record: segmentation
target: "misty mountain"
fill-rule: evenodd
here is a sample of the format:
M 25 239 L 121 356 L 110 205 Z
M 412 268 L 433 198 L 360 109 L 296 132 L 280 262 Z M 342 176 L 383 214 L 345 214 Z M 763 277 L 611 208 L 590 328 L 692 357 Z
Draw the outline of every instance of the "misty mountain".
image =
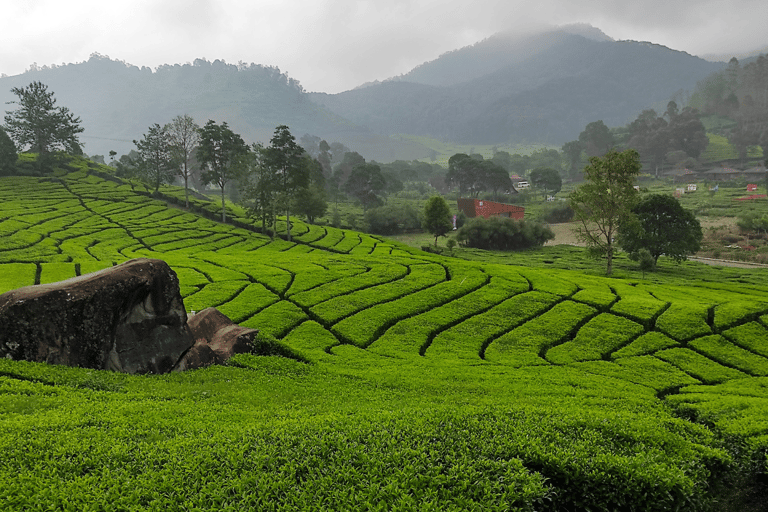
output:
M 581 130 L 590 122 L 601 119 L 609 126 L 624 125 L 633 119 L 645 108 L 663 106 L 682 91 L 693 89 L 698 81 L 723 67 L 723 63 L 712 63 L 685 53 L 650 43 L 612 40 L 600 32 L 581 29 L 560 29 L 521 38 L 500 34 L 469 47 L 446 54 L 399 77 L 338 94 L 311 94 L 314 101 L 341 116 L 381 134 L 408 133 L 465 143 L 482 144 L 541 142 L 558 145 L 577 138 Z
M 392 134 L 423 135 L 459 143 L 484 144 L 539 142 L 558 145 L 576 139 L 587 123 L 600 119 L 610 126 L 625 125 L 647 107 L 663 109 L 670 98 L 685 90 L 693 90 L 698 81 L 725 66 L 658 45 L 629 41 L 614 41 L 590 25 L 573 25 L 531 35 L 501 33 L 467 47 L 447 53 L 400 76 L 338 94 L 309 93 L 276 67 L 199 59 L 190 64 L 162 65 L 158 69 L 140 68 L 95 53 L 87 62 L 31 69 L 21 75 L 0 77 L 0 102 L 14 101 L 11 87 L 23 87 L 36 80 L 46 83 L 60 104 L 82 118 L 84 150 L 88 154 L 127 153 L 153 123 L 165 124 L 179 114 L 190 114 L 201 126 L 209 119 L 226 122 L 248 142 L 268 142 L 276 126 L 285 123 L 297 139 L 305 133 L 342 143 L 370 159 L 385 162 L 429 157 L 430 151 L 421 145 L 400 140 Z
M 259 141 L 267 143 L 278 125 L 287 124 L 297 139 L 305 133 L 315 134 L 328 140 L 341 142 L 361 153 L 368 152 L 381 159 L 389 158 L 393 151 L 419 158 L 426 156 L 426 150 L 394 142 L 394 148 L 384 147 L 383 138 L 320 107 L 310 100 L 300 84 L 275 67 L 252 64 L 228 64 L 219 60 L 212 62 L 200 59 L 191 64 L 161 66 L 154 71 L 146 67 L 141 68 L 95 54 L 86 62 L 50 67 L 35 67 L 20 75 L 0 78 L 0 102 L 6 110 L 13 110 L 15 106 L 4 103 L 18 99 L 10 90 L 14 87 L 25 87 L 33 81 L 41 81 L 54 93 L 58 105 L 64 106 L 81 119 L 84 132 L 81 136 L 85 153 L 107 155 L 111 149 L 122 155 L 135 148 L 132 141 L 140 139 L 151 124 L 168 124 L 176 115 L 189 114 L 202 126 L 209 119 L 227 123 L 249 143 Z

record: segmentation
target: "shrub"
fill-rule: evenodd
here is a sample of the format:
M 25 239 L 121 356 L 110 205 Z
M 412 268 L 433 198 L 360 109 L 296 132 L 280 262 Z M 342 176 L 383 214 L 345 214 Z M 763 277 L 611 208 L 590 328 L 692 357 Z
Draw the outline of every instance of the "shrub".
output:
M 388 205 L 368 210 L 365 214 L 365 223 L 367 228 L 370 233 L 385 235 L 396 234 L 405 231 L 419 228 L 421 223 L 418 212 L 411 205 L 399 206 Z
M 574 216 L 574 212 L 568 203 L 551 207 L 544 210 L 540 216 L 541 220 L 548 223 L 562 223 L 571 221 Z
M 470 247 L 491 250 L 516 250 L 539 246 L 543 245 L 548 240 L 553 239 L 554 235 L 550 228 L 540 223 L 501 217 L 492 217 L 487 220 L 479 217 L 471 220 L 458 230 L 456 237 L 460 244 Z

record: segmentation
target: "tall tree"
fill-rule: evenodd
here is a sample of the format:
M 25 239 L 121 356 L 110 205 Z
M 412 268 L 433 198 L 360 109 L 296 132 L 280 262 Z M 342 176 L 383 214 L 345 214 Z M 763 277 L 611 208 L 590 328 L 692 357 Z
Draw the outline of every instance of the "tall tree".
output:
M 18 158 L 17 149 L 13 141 L 1 127 L 0 130 L 0 175 L 6 174 L 7 175 L 12 173 Z
M 433 196 L 428 200 L 424 210 L 423 227 L 431 234 L 435 236 L 435 248 L 437 245 L 437 240 L 439 236 L 444 236 L 452 230 L 453 225 L 449 206 L 442 196 Z
M 276 209 L 278 178 L 274 169 L 264 163 L 265 148 L 259 143 L 255 143 L 246 158 L 246 176 L 243 182 L 242 200 L 248 211 L 249 215 L 262 221 L 262 233 L 267 234 L 267 226 L 270 226 L 270 236 L 274 240 L 275 232 Z
M 689 107 L 684 107 L 681 113 L 672 116 L 669 125 L 669 132 L 672 145 L 677 149 L 684 151 L 689 157 L 698 158 L 708 145 L 709 140 L 706 134 L 706 129 L 701 121 L 697 110 Z
M 585 149 L 588 156 L 592 157 L 597 156 L 601 156 L 607 153 L 614 145 L 614 139 L 609 129 L 602 120 L 589 123 L 580 134 L 578 140 Z
M 85 130 L 80 125 L 81 121 L 79 117 L 75 117 L 66 107 L 56 106 L 56 101 L 53 92 L 49 92 L 47 86 L 38 81 L 34 81 L 27 87 L 15 88 L 10 89 L 19 99 L 8 103 L 20 105 L 17 110 L 6 113 L 4 128 L 20 149 L 29 147 L 32 152 L 38 153 L 38 162 L 41 167 L 46 164 L 49 152 L 63 149 L 71 154 L 82 155 L 82 149 L 77 135 Z
M 224 189 L 227 184 L 241 175 L 245 167 L 248 148 L 240 136 L 232 131 L 224 121 L 220 126 L 214 120 L 209 120 L 204 127 L 200 129 L 200 139 L 196 154 L 201 167 L 205 169 L 202 178 L 204 184 L 215 183 L 221 189 L 222 222 L 226 223 L 226 213 Z
M 449 186 L 458 188 L 458 197 L 464 196 L 464 194 L 471 191 L 477 179 L 478 161 L 463 153 L 457 153 L 450 157 L 448 163 L 448 171 L 446 175 L 446 182 Z
M 634 182 L 641 169 L 639 155 L 636 150 L 631 149 L 621 152 L 611 150 L 603 157 L 590 157 L 590 163 L 585 169 L 585 183 L 571 193 L 570 202 L 576 217 L 581 224 L 578 233 L 581 240 L 586 242 L 589 254 L 593 257 L 606 257 L 606 272 L 609 276 L 612 272 L 612 262 L 615 250 L 615 239 L 622 223 L 626 221 L 637 198 L 637 192 L 634 188 Z
M 493 197 L 498 200 L 498 191 L 514 191 L 513 184 L 507 171 L 495 163 L 491 160 L 485 160 L 480 163 L 479 167 L 482 175 L 481 179 L 484 189 L 492 191 Z
M 175 117 L 166 127 L 170 139 L 175 158 L 179 166 L 178 173 L 184 180 L 185 192 L 185 206 L 189 209 L 189 190 L 188 181 L 192 174 L 192 169 L 191 165 L 194 155 L 194 151 L 200 141 L 200 128 L 191 116 L 186 114 Z
M 542 190 L 545 195 L 550 194 L 554 196 L 562 189 L 562 178 L 556 169 L 539 167 L 531 171 L 529 176 L 532 186 Z
M 583 145 L 576 139 L 575 141 L 566 142 L 561 149 L 566 163 L 568 176 L 572 179 L 576 177 L 582 160 Z
M 269 146 L 265 149 L 264 159 L 265 165 L 271 167 L 276 176 L 279 186 L 279 190 L 283 197 L 283 203 L 286 212 L 287 232 L 287 240 L 291 241 L 290 206 L 295 196 L 299 190 L 308 186 L 309 180 L 309 163 L 304 157 L 305 150 L 296 142 L 287 125 L 279 125 L 275 130 Z
M 156 193 L 159 189 L 161 184 L 167 184 L 172 183 L 177 171 L 176 162 L 171 147 L 170 135 L 165 128 L 156 123 L 150 127 L 142 139 L 133 141 L 137 148 L 139 155 L 136 163 L 138 177 L 147 184 L 154 187 Z
M 678 262 L 685 260 L 688 254 L 692 254 L 698 251 L 703 236 L 700 224 L 692 212 L 683 208 L 674 196 L 661 194 L 652 194 L 640 200 L 632 210 L 633 216 L 629 221 L 621 225 L 619 238 L 621 246 L 627 252 L 636 253 L 641 249 L 647 249 L 657 264 L 660 255 L 664 254 Z
M 313 158 L 308 154 L 303 154 L 304 163 L 308 170 L 308 186 L 301 188 L 297 191 L 293 200 L 294 204 L 294 210 L 297 214 L 305 216 L 308 223 L 313 224 L 316 218 L 325 215 L 328 207 L 327 200 L 327 193 L 325 187 L 326 182 L 322 165 L 318 159 Z
M 366 212 L 368 208 L 378 206 L 382 204 L 381 196 L 386 184 L 386 180 L 382 174 L 379 166 L 372 163 L 363 163 L 354 167 L 344 187 L 345 192 L 356 198 Z

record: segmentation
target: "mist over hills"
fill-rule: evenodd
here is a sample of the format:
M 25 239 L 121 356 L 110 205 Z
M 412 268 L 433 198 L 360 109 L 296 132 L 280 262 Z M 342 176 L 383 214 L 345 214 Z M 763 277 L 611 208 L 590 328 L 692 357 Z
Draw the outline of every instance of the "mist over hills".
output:
M 82 119 L 84 151 L 90 155 L 107 155 L 111 149 L 123 155 L 136 148 L 132 141 L 141 137 L 153 123 L 164 124 L 179 114 L 190 114 L 201 126 L 209 119 L 227 123 L 248 142 L 268 142 L 276 126 L 286 123 L 297 138 L 306 133 L 321 134 L 328 139 L 363 147 L 370 143 L 374 149 L 379 146 L 378 139 L 382 138 L 320 107 L 311 101 L 299 83 L 274 67 L 251 64 L 228 64 L 219 60 L 210 62 L 201 58 L 190 64 L 161 66 L 155 71 L 145 67 L 140 68 L 95 53 L 87 62 L 60 66 L 36 68 L 19 75 L 0 78 L 0 101 L 8 111 L 15 106 L 4 103 L 18 99 L 10 90 L 14 87 L 23 87 L 34 81 L 41 81 L 54 93 L 59 105 L 65 106 Z M 398 151 L 408 153 L 408 145 L 402 144 Z M 426 156 L 423 150 L 412 158 Z
M 26 86 L 35 79 L 47 84 L 60 103 L 82 118 L 84 150 L 89 154 L 127 153 L 152 123 L 164 124 L 179 114 L 190 114 L 202 125 L 209 119 L 226 122 L 248 142 L 268 141 L 276 125 L 287 124 L 297 138 L 306 133 L 342 143 L 370 159 L 386 162 L 396 159 L 426 158 L 430 149 L 389 136 L 395 134 L 422 135 L 456 143 L 491 144 L 547 143 L 557 145 L 576 138 L 587 123 L 600 119 L 610 126 L 625 125 L 647 107 L 663 108 L 671 97 L 679 100 L 702 79 L 725 66 L 658 45 L 632 41 L 615 41 L 590 25 L 573 25 L 527 35 L 500 33 L 475 44 L 449 52 L 398 77 L 337 94 L 309 93 L 277 67 L 199 59 L 190 64 L 164 65 L 153 71 L 95 54 L 86 62 L 49 67 L 35 67 L 20 75 L 0 78 L 0 103 L 15 100 L 10 88 Z
M 471 46 L 444 55 L 401 76 L 353 90 L 333 95 L 312 93 L 313 101 L 357 124 L 365 125 L 378 133 L 407 133 L 472 144 L 540 142 L 558 145 L 576 138 L 587 123 L 600 119 L 610 126 L 625 125 L 645 108 L 663 106 L 671 99 L 693 89 L 698 81 L 723 67 L 723 63 L 714 63 L 652 43 L 612 40 L 597 30 L 573 30 L 568 27 L 520 38 L 507 34 L 500 34 Z

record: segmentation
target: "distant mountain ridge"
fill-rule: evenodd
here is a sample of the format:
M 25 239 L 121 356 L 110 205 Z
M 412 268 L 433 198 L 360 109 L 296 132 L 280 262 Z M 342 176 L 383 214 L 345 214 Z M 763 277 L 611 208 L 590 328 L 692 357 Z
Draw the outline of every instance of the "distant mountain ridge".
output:
M 84 151 L 89 155 L 100 154 L 106 156 L 111 149 L 123 155 L 136 148 L 132 141 L 140 138 L 153 123 L 166 124 L 178 115 L 189 114 L 202 126 L 209 118 L 219 122 L 225 121 L 248 142 L 269 142 L 276 125 L 287 124 L 297 139 L 305 133 L 317 134 L 331 141 L 339 141 L 360 152 L 368 151 L 380 159 L 390 157 L 390 149 L 376 152 L 382 145 L 381 137 L 322 108 L 310 100 L 300 84 L 275 67 L 252 64 L 231 64 L 218 60 L 212 62 L 198 58 L 193 64 L 160 66 L 155 72 L 95 54 L 86 62 L 60 66 L 36 68 L 19 75 L 0 78 L 0 104 L 3 111 L 15 109 L 14 105 L 4 105 L 18 98 L 10 92 L 13 87 L 24 87 L 33 81 L 41 81 L 54 93 L 59 105 L 65 106 L 82 119 Z M 425 148 L 405 147 L 401 142 L 396 151 L 419 158 L 427 155 Z
M 601 119 L 610 126 L 623 125 L 636 117 L 643 108 L 664 106 L 670 98 L 693 88 L 699 80 L 724 67 L 724 63 L 714 63 L 652 43 L 616 41 L 590 25 L 571 25 L 529 35 L 499 33 L 475 44 L 452 51 L 403 75 L 338 94 L 310 93 L 276 67 L 199 59 L 192 64 L 160 66 L 155 72 L 95 54 L 87 62 L 33 69 L 20 75 L 0 78 L 0 104 L 16 99 L 10 88 L 26 86 L 35 79 L 47 84 L 61 104 L 83 119 L 85 153 L 107 155 L 110 150 L 126 154 L 152 123 L 165 124 L 178 114 L 190 114 L 202 125 L 209 119 L 226 122 L 248 142 L 268 141 L 276 125 L 287 124 L 297 138 L 306 133 L 342 143 L 368 158 L 382 162 L 429 157 L 430 149 L 391 135 L 402 134 L 425 136 L 457 143 L 482 144 L 561 143 L 575 139 L 587 123 Z
M 576 138 L 587 123 L 601 119 L 610 126 L 623 125 L 635 118 L 643 108 L 664 104 L 683 90 L 692 90 L 698 81 L 723 67 L 723 63 L 712 63 L 685 53 L 647 42 L 615 41 L 593 27 L 577 26 L 561 28 L 520 38 L 509 34 L 498 34 L 476 44 L 446 54 L 433 61 L 420 65 L 404 75 L 379 83 L 333 95 L 318 93 L 309 94 L 319 105 L 357 124 L 364 125 L 381 134 L 404 133 L 427 136 L 464 143 L 481 144 L 540 142 L 558 145 Z

